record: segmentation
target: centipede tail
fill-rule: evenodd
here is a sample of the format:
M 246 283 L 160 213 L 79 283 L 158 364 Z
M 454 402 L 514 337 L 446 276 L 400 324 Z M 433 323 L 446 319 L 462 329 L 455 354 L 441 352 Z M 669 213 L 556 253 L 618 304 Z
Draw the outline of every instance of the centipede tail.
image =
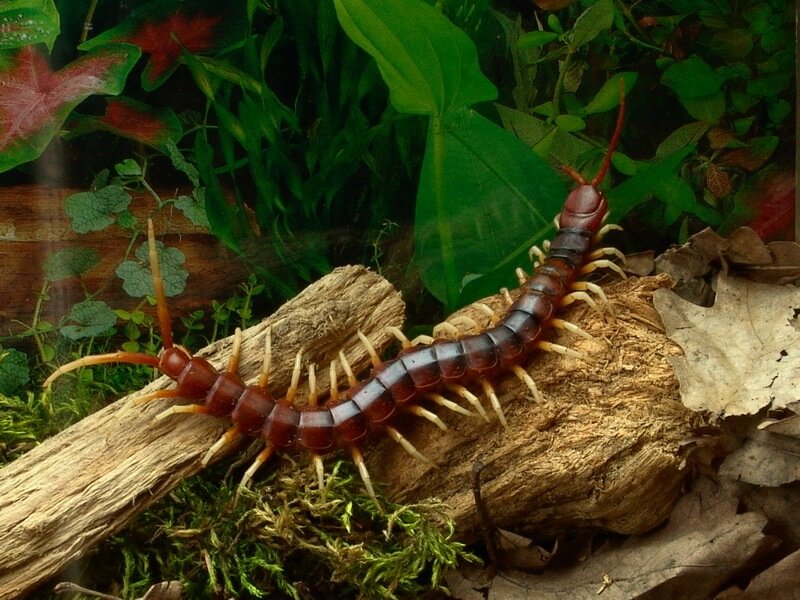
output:
M 456 339 L 435 339 L 424 335 L 410 342 L 397 328 L 390 329 L 404 347 L 395 358 L 383 362 L 367 338 L 359 335 L 374 364 L 368 377 L 358 382 L 343 352 L 330 369 L 330 388 L 322 398 L 316 389 L 315 371 L 309 368 L 310 389 L 308 403 L 299 407 L 295 402 L 303 364 L 298 354 L 290 386 L 283 396 L 273 396 L 268 389 L 272 339 L 267 332 L 263 371 L 256 385 L 244 385 L 237 372 L 241 334 L 237 329 L 229 368 L 220 372 L 207 361 L 173 343 L 164 290 L 159 270 L 152 222 L 148 222 L 149 253 L 163 347 L 158 357 L 137 353 L 119 352 L 82 358 L 59 368 L 44 383 L 49 386 L 56 377 L 80 367 L 113 362 L 122 362 L 151 365 L 177 382 L 175 388 L 145 396 L 144 400 L 181 397 L 197 403 L 170 407 L 157 418 L 188 412 L 231 418 L 232 425 L 201 459 L 204 465 L 223 448 L 242 437 L 259 437 L 265 447 L 242 477 L 243 486 L 275 452 L 304 451 L 311 455 L 321 487 L 325 484 L 321 458 L 342 448 L 349 451 L 371 496 L 376 496 L 361 453 L 371 435 L 384 432 L 416 458 L 432 464 L 401 433 L 401 417 L 410 415 L 425 418 L 443 430 L 447 425 L 424 406 L 431 402 L 461 414 L 489 418 L 475 390 L 486 396 L 502 425 L 508 425 L 492 382 L 511 372 L 527 386 L 536 400 L 542 400 L 535 383 L 523 368 L 537 351 L 553 351 L 588 360 L 587 356 L 546 340 L 544 334 L 551 328 L 561 328 L 586 337 L 592 337 L 577 326 L 556 317 L 560 308 L 581 299 L 598 309 L 592 294 L 604 301 L 602 288 L 580 278 L 599 268 L 610 268 L 625 277 L 618 265 L 609 259 L 623 257 L 615 248 L 594 248 L 601 238 L 616 226 L 604 224 L 609 212 L 605 196 L 597 189 L 608 171 L 622 126 L 624 107 L 622 102 L 616 128 L 600 170 L 590 183 L 575 171 L 567 170 L 579 185 L 568 196 L 561 214 L 556 218 L 557 234 L 551 243 L 530 250 L 535 269 L 530 277 L 519 271 L 520 295 L 513 301 L 506 291 L 508 309 L 500 316 L 484 305 L 475 305 L 490 317 L 491 327 L 479 333 L 462 336 L 450 322 L 440 325 L 437 332 L 457 335 Z M 340 391 L 338 383 L 339 365 L 347 378 L 347 387 Z M 450 399 L 455 396 L 465 401 L 475 412 Z M 462 319 L 468 326 L 477 326 L 473 321 Z

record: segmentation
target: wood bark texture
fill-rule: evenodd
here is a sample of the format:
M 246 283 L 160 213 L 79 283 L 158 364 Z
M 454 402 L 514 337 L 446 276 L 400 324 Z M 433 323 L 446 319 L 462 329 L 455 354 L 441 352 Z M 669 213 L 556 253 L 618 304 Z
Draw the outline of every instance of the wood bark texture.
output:
M 437 411 L 451 427 L 445 435 L 426 422 L 402 429 L 414 445 L 437 465 L 433 468 L 411 458 L 392 442 L 384 441 L 368 455 L 373 480 L 388 483 L 387 495 L 405 502 L 436 496 L 448 503 L 460 538 L 471 542 L 481 534 L 471 483 L 472 470 L 477 460 L 483 462 L 481 493 L 493 524 L 502 528 L 544 535 L 589 528 L 600 528 L 626 534 L 646 532 L 665 520 L 680 492 L 684 474 L 685 446 L 700 418 L 681 404 L 678 383 L 666 357 L 682 353 L 664 334 L 662 323 L 652 304 L 652 290 L 671 283 L 667 276 L 627 280 L 604 288 L 614 314 L 595 312 L 581 302 L 558 315 L 582 327 L 596 339 L 590 341 L 559 330 L 552 340 L 590 355 L 591 362 L 553 353 L 538 352 L 527 369 L 544 397 L 544 403 L 535 402 L 525 384 L 512 375 L 502 378 L 495 386 L 509 425 L 505 431 L 484 398 L 490 422 Z M 488 326 L 486 314 L 467 306 L 462 312 L 484 326 Z M 506 309 L 506 301 L 500 295 L 484 301 L 499 313 Z
M 200 458 L 230 424 L 224 420 L 198 415 L 175 415 L 157 422 L 153 418 L 169 404 L 163 400 L 136 406 L 130 402 L 138 394 L 172 386 L 170 379 L 161 377 L 141 391 L 120 400 L 49 439 L 0 471 L 0 598 L 19 598 L 120 528 L 186 478 L 200 470 Z M 394 339 L 383 330 L 386 325 L 402 326 L 404 307 L 399 295 L 389 283 L 363 267 L 342 267 L 309 287 L 262 323 L 244 332 L 239 371 L 247 383 L 254 382 L 261 370 L 266 326 L 272 326 L 273 365 L 269 386 L 278 397 L 288 386 L 296 352 L 305 349 L 304 360 L 326 367 L 341 348 L 357 368 L 368 365 L 367 356 L 355 333 L 360 329 L 381 350 Z M 228 337 L 200 351 L 218 368 L 224 368 L 230 355 L 232 339 Z M 320 369 L 319 388 L 328 389 L 327 368 Z

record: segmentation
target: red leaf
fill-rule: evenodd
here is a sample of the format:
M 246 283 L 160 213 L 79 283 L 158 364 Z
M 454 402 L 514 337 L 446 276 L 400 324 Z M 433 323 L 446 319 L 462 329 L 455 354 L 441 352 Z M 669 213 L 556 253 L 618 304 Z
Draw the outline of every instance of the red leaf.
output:
M 91 48 L 98 44 L 113 42 L 123 42 L 135 44 L 141 48 L 143 52 L 149 54 L 149 59 L 142 75 L 142 85 L 145 90 L 152 90 L 162 84 L 178 66 L 181 53 L 184 49 L 193 53 L 202 53 L 213 49 L 220 44 L 221 32 L 216 31 L 220 28 L 223 18 L 221 14 L 214 15 L 202 12 L 197 6 L 178 5 L 173 2 L 153 2 L 145 5 L 130 15 L 128 19 L 116 27 L 105 32 L 81 45 L 81 49 Z
M 0 72 L 0 172 L 38 157 L 61 126 L 73 108 L 91 94 L 118 94 L 122 91 L 127 75 L 140 55 L 139 49 L 130 44 L 100 47 L 57 72 L 53 72 L 44 56 L 31 46 L 24 47 L 15 53 Z
M 752 217 L 746 224 L 756 231 L 763 241 L 777 240 L 794 240 L 795 202 L 795 180 L 794 173 L 790 171 L 778 171 L 767 176 L 746 196 L 745 203 L 754 213 Z

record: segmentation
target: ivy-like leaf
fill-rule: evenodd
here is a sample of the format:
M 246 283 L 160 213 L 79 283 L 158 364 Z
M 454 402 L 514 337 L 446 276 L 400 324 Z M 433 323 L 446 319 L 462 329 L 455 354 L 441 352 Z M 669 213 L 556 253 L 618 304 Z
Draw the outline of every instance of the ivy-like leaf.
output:
M 179 195 L 173 204 L 195 225 L 209 228 L 209 223 L 205 207 L 205 196 L 203 188 L 197 188 L 192 196 Z
M 123 290 L 132 297 L 143 297 L 155 294 L 152 282 L 152 273 L 149 267 L 149 249 L 148 244 L 144 243 L 135 251 L 138 261 L 124 261 L 117 268 L 115 272 L 123 281 Z M 166 297 L 176 296 L 184 291 L 189 272 L 182 266 L 185 262 L 185 255 L 176 248 L 166 248 L 162 242 L 157 240 L 156 244 L 161 275 L 163 279 Z
M 404 113 L 441 115 L 480 102 L 494 99 L 497 95 L 496 87 L 480 72 L 475 45 L 469 37 L 433 7 L 420 0 L 334 0 L 337 16 L 347 35 L 374 58 L 390 91 L 390 100 L 397 110 Z
M 61 327 L 60 332 L 63 336 L 74 341 L 100 335 L 109 331 L 116 324 L 116 313 L 103 301 L 87 300 L 74 305 L 68 316 L 68 320 L 77 323 L 76 325 L 68 325 Z
M 82 275 L 92 269 L 99 263 L 100 259 L 98 255 L 93 249 L 80 247 L 72 247 L 57 252 L 49 256 L 45 261 L 43 267 L 45 277 L 48 281 L 52 282 Z
M 17 350 L 12 348 L 4 349 L 0 346 L 0 394 L 7 396 L 12 396 L 18 394 L 22 388 L 30 381 L 30 371 L 26 354 Z
M 101 46 L 57 72 L 51 70 L 45 58 L 32 46 L 22 48 L 0 66 L 0 172 L 36 158 L 40 155 L 76 105 L 92 94 L 119 94 L 123 89 L 127 75 L 140 55 L 139 49 L 126 43 L 110 46 Z
M 598 36 L 601 32 L 610 28 L 612 24 L 615 10 L 613 0 L 599 0 L 578 17 L 573 28 L 570 40 L 570 46 L 575 50 L 586 44 Z
M 131 201 L 131 197 L 119 184 L 113 184 L 103 188 L 87 192 L 76 193 L 66 199 L 66 211 L 71 220 L 73 230 L 78 233 L 86 233 L 92 231 L 101 231 L 116 222 L 116 215 L 127 209 Z

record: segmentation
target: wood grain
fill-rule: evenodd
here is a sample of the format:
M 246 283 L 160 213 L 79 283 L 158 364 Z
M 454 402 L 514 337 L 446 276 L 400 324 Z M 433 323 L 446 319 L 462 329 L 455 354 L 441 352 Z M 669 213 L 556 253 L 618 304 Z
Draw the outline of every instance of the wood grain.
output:
M 163 400 L 136 407 L 130 402 L 139 392 L 120 400 L 49 439 L 0 471 L 0 598 L 18 598 L 58 571 L 68 562 L 83 555 L 101 540 L 124 527 L 130 520 L 185 479 L 200 470 L 200 457 L 229 425 L 225 420 L 199 416 L 178 415 L 158 422 L 153 418 L 168 405 Z M 404 307 L 399 295 L 389 283 L 363 267 L 347 267 L 338 269 L 309 287 L 262 323 L 245 331 L 240 372 L 249 383 L 255 380 L 262 366 L 265 327 L 272 326 L 273 356 L 271 387 L 278 394 L 288 387 L 294 356 L 303 347 L 306 361 L 326 366 L 341 348 L 362 369 L 368 361 L 355 333 L 359 328 L 381 349 L 392 340 L 383 330 L 386 325 L 402 326 Z M 218 367 L 224 366 L 230 353 L 231 338 L 226 338 L 201 351 Z M 172 382 L 163 376 L 141 391 L 168 388 Z M 326 369 L 320 371 L 320 386 L 327 388 Z

